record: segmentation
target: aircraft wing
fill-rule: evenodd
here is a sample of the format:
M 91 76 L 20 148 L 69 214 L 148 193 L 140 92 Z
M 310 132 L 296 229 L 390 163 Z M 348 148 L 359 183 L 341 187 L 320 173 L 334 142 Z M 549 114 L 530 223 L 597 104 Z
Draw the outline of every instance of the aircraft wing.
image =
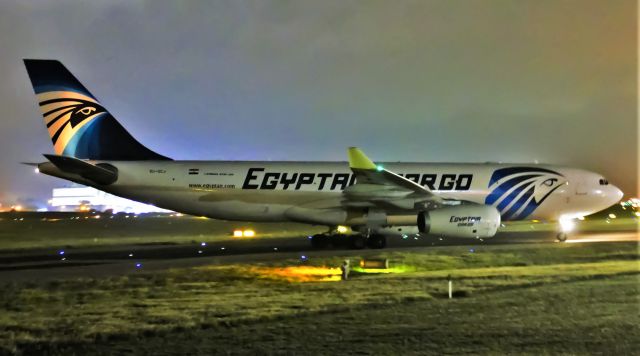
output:
M 436 207 L 442 203 L 442 198 L 434 194 L 428 189 L 391 171 L 386 170 L 383 166 L 374 164 L 361 150 L 355 147 L 350 147 L 348 151 L 350 169 L 356 174 L 356 183 L 342 191 L 345 198 L 344 203 L 349 206 L 360 206 L 364 207 L 373 205 L 382 208 L 393 207 L 403 209 L 423 209 Z

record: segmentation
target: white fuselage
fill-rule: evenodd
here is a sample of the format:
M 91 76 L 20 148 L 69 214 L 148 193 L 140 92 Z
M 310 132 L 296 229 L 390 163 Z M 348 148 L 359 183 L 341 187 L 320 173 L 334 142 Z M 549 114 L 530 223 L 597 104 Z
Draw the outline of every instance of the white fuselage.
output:
M 43 173 L 83 183 L 116 195 L 183 213 L 227 220 L 250 221 L 300 221 L 292 211 L 300 210 L 325 212 L 350 209 L 343 206 L 342 190 L 355 181 L 347 162 L 255 162 L 233 161 L 126 161 L 97 162 L 92 163 L 108 163 L 118 169 L 118 180 L 107 186 L 96 185 L 79 177 L 58 171 L 55 167 L 40 167 Z M 583 216 L 602 210 L 618 201 L 623 194 L 615 186 L 604 183 L 600 175 L 588 171 L 558 166 L 523 164 L 382 163 L 385 168 L 424 186 L 442 198 L 496 206 L 505 220 L 533 219 L 556 220 L 565 217 Z M 389 215 L 415 215 L 415 210 L 398 208 L 388 210 Z

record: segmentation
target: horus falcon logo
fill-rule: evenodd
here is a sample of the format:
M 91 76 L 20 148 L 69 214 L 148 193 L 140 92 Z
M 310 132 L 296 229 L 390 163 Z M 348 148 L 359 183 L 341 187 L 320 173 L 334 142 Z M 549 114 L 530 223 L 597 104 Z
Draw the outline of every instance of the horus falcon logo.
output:
M 38 94 L 39 105 L 55 149 L 56 154 L 62 155 L 72 139 L 76 136 L 80 136 L 83 131 L 88 127 L 90 123 L 106 111 L 96 100 L 90 97 L 79 93 L 68 91 L 55 91 Z
M 496 170 L 491 177 L 489 187 L 491 191 L 485 200 L 485 204 L 494 205 L 501 213 L 503 220 L 514 220 L 523 219 L 530 215 L 550 194 L 562 185 L 566 183 L 564 176 L 551 170 L 535 167 L 509 167 Z

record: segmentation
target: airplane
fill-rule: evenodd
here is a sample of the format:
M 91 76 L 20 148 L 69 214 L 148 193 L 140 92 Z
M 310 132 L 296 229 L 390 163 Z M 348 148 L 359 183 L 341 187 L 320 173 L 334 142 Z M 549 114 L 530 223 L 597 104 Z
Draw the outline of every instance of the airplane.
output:
M 89 186 L 119 196 L 181 213 L 233 221 L 292 222 L 326 226 L 328 232 L 310 237 L 312 246 L 325 247 L 333 243 L 347 241 L 351 248 L 385 248 L 388 236 L 433 235 L 479 239 L 493 237 L 503 221 L 533 219 L 564 222 L 602 210 L 618 202 L 624 194 L 600 174 L 576 168 L 539 164 L 469 163 L 375 163 L 356 147 L 348 148 L 348 162 L 242 161 L 178 161 L 157 153 L 140 144 L 79 81 L 57 60 L 24 59 L 24 63 L 34 89 L 43 118 L 54 147 L 55 154 L 44 154 L 48 161 L 34 164 L 41 173 Z M 561 228 L 556 237 L 560 241 L 567 240 L 567 231 Z M 345 235 L 343 227 L 351 228 L 351 233 Z

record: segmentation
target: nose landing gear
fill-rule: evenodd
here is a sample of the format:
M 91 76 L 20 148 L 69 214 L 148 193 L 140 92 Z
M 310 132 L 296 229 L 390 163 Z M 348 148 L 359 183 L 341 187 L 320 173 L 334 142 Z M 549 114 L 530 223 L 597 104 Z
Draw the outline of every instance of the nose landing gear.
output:
M 567 233 L 563 232 L 559 232 L 558 234 L 557 232 L 556 239 L 560 242 L 565 242 L 567 239 Z
M 566 241 L 568 237 L 568 233 L 574 230 L 575 228 L 575 221 L 573 217 L 560 217 L 559 222 L 558 220 L 559 226 L 559 230 L 556 236 L 556 239 L 560 242 L 564 242 Z

